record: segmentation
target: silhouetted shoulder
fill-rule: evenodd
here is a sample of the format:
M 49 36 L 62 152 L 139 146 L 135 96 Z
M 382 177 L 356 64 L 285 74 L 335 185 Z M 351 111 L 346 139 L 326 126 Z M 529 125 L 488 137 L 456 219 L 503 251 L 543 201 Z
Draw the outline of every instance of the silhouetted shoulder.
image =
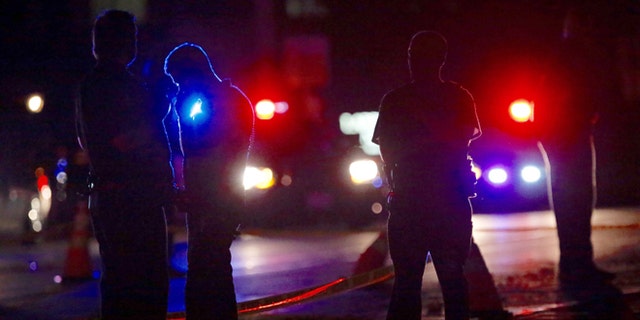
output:
M 411 84 L 407 84 L 400 87 L 394 89 L 386 93 L 381 100 L 380 107 L 382 113 L 382 108 L 386 109 L 393 105 L 397 105 L 403 101 L 406 100 L 407 96 L 413 94 L 414 90 Z
M 444 90 L 450 90 L 459 94 L 468 96 L 468 97 L 472 98 L 472 96 L 468 89 L 467 89 L 462 85 L 461 84 L 454 81 L 446 81 L 442 83 L 444 84 L 443 85 L 446 89 Z

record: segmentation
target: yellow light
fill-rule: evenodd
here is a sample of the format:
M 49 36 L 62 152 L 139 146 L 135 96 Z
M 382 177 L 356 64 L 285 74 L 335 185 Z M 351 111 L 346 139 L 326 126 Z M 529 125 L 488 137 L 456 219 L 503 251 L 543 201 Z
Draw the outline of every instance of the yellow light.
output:
M 270 100 L 266 99 L 263 99 L 258 102 L 255 107 L 256 115 L 257 118 L 261 120 L 268 120 L 273 118 L 276 110 L 276 106 L 274 102 Z
M 42 111 L 44 104 L 44 100 L 40 94 L 33 94 L 28 97 L 26 102 L 26 106 L 29 112 L 34 113 L 38 113 Z
M 534 103 L 530 101 L 523 99 L 519 99 L 512 102 L 509 107 L 509 113 L 511 117 L 514 121 L 522 123 L 528 121 L 533 121 Z
M 471 164 L 471 170 L 475 175 L 476 180 L 480 179 L 482 176 L 482 170 L 478 165 L 478 164 L 472 161 Z
M 349 167 L 349 172 L 353 183 L 358 184 L 366 183 L 375 179 L 378 174 L 378 168 L 376 163 L 372 160 L 366 159 L 368 160 L 357 160 L 352 162 Z
M 243 180 L 243 185 L 245 190 L 249 190 L 254 188 L 261 189 L 267 189 L 271 187 L 275 184 L 275 180 L 273 172 L 270 168 L 261 168 L 249 166 L 245 168 Z

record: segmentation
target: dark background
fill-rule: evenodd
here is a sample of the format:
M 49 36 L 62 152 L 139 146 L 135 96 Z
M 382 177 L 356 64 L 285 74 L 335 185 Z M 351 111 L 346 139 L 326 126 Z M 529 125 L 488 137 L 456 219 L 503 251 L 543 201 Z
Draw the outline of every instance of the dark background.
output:
M 267 158 L 275 162 L 304 163 L 321 153 L 324 162 L 339 158 L 354 145 L 354 138 L 341 135 L 337 129 L 339 113 L 377 110 L 378 102 L 384 93 L 408 80 L 406 49 L 411 35 L 420 29 L 437 29 L 449 39 L 450 52 L 444 78 L 457 80 L 474 94 L 483 126 L 514 134 L 522 134 L 506 117 L 506 108 L 499 99 L 511 82 L 520 77 L 534 77 L 561 39 L 563 18 L 570 7 L 579 6 L 590 13 L 597 30 L 597 44 L 605 53 L 602 63 L 610 69 L 616 92 L 610 92 L 611 104 L 603 107 L 596 137 L 598 148 L 599 205 L 634 205 L 640 203 L 640 50 L 640 1 L 455 1 L 355 1 L 311 0 L 169 1 L 149 0 L 129 2 L 139 4 L 139 55 L 131 70 L 157 88 L 166 88 L 167 80 L 162 74 L 163 58 L 174 46 L 184 41 L 200 42 L 207 50 L 220 77 L 229 77 L 249 94 L 254 103 L 265 94 L 290 101 L 291 111 L 287 118 L 263 124 Z M 119 1 L 26 1 L 2 0 L 0 7 L 0 184 L 4 190 L 10 186 L 35 188 L 34 170 L 38 166 L 53 167 L 61 154 L 71 155 L 77 149 L 73 124 L 73 100 L 75 87 L 93 65 L 90 34 L 93 20 L 99 10 Z M 310 84 L 293 86 L 286 80 L 286 40 L 296 36 L 322 38 L 328 42 L 326 77 Z M 23 101 L 30 92 L 41 92 L 45 97 L 45 109 L 39 114 L 28 114 Z M 305 103 L 310 97 L 321 103 L 312 109 Z

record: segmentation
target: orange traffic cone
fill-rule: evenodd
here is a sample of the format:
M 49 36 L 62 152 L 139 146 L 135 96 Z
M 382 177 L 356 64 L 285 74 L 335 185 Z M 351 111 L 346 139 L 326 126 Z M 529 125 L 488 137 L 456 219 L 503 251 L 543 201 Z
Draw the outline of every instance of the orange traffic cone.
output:
M 73 229 L 71 233 L 65 266 L 64 269 L 63 280 L 87 280 L 92 278 L 92 266 L 88 249 L 89 235 L 89 228 L 90 220 L 87 200 L 80 200 L 76 205 L 76 212 L 73 223 Z
M 353 274 L 358 274 L 370 271 L 384 266 L 389 250 L 387 241 L 387 237 L 386 230 L 382 230 L 377 238 L 360 256 L 358 260 L 354 269 Z

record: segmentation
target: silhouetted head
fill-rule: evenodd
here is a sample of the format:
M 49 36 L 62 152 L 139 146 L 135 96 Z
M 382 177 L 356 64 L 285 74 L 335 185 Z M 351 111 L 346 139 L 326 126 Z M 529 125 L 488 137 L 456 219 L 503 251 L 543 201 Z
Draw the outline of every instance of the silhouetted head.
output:
M 448 48 L 447 41 L 440 33 L 433 31 L 420 31 L 413 35 L 408 50 L 408 56 L 409 64 L 412 80 L 416 80 L 439 79 L 440 75 L 440 71 L 446 60 Z
M 197 83 L 206 81 L 210 81 L 212 76 L 220 80 L 215 73 L 211 63 L 207 54 L 203 48 L 196 44 L 186 42 L 177 46 L 169 53 L 165 59 L 164 70 L 165 74 L 169 76 L 176 85 L 184 87 L 188 86 L 192 83 Z
M 93 55 L 99 61 L 112 61 L 127 65 L 135 59 L 137 50 L 137 29 L 134 16 L 128 12 L 119 10 L 108 10 L 98 17 L 95 22 L 92 33 L 93 41 Z

